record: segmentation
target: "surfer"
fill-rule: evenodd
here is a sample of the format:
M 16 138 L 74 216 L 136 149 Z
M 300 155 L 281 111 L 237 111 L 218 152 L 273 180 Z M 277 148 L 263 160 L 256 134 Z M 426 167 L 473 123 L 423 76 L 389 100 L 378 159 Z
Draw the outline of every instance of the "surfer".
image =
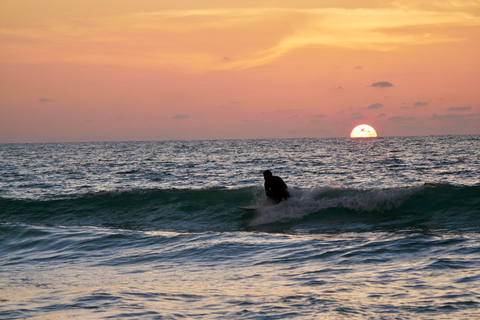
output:
M 285 183 L 281 178 L 277 176 L 273 176 L 271 170 L 267 170 L 263 172 L 265 183 L 265 188 L 266 196 L 277 204 L 283 199 L 287 200 L 290 196 L 287 185 Z

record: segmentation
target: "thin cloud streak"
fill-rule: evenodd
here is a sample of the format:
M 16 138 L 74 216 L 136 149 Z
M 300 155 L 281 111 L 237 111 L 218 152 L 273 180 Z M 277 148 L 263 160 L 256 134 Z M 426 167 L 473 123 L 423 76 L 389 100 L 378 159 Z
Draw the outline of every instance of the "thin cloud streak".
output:
M 193 70 L 243 69 L 271 63 L 294 50 L 310 46 L 321 46 L 337 48 L 388 51 L 407 46 L 457 41 L 462 40 L 436 31 L 443 27 L 480 25 L 479 19 L 471 14 L 451 10 L 440 11 L 412 9 L 403 8 L 397 7 L 370 9 L 322 8 L 316 9 L 268 8 L 245 8 L 194 10 L 171 10 L 152 12 L 141 12 L 88 18 L 81 29 L 72 21 L 55 19 L 53 24 L 47 24 L 42 28 L 1 28 L 0 36 L 6 37 L 10 60 L 15 58 L 14 52 L 17 45 L 7 41 L 11 37 L 31 41 L 30 46 L 41 46 L 43 50 L 47 41 L 52 48 L 50 53 L 29 58 L 90 62 L 102 59 L 118 64 L 177 65 Z M 250 30 L 245 25 L 256 26 L 260 34 L 271 32 L 262 30 L 262 26 L 279 26 L 270 36 L 270 42 L 253 41 L 248 45 L 224 42 L 226 32 L 238 37 L 248 38 Z M 225 53 L 218 57 L 221 50 L 239 53 L 235 59 L 225 60 Z M 213 44 L 205 46 L 200 39 Z
M 480 25 L 480 21 L 475 17 L 469 14 L 457 12 L 439 12 L 417 11 L 398 9 L 352 9 L 328 8 L 326 9 L 313 9 L 305 11 L 297 11 L 305 21 L 302 27 L 298 28 L 296 32 L 280 40 L 278 46 L 256 53 L 261 57 L 257 59 L 239 62 L 237 66 L 250 67 L 260 65 L 273 61 L 293 50 L 308 46 L 321 46 L 351 49 L 362 49 L 380 51 L 391 51 L 403 46 L 422 45 L 435 43 L 460 41 L 460 38 L 454 38 L 438 34 L 433 35 L 428 32 L 409 33 L 405 30 L 411 27 L 430 29 L 441 25 L 458 26 Z

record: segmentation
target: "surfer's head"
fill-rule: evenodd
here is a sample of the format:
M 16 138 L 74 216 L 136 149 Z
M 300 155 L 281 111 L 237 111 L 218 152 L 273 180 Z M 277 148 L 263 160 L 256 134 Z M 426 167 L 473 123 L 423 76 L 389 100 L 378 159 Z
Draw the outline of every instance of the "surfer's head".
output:
M 263 172 L 263 175 L 265 179 L 272 177 L 272 172 L 269 170 L 267 170 Z

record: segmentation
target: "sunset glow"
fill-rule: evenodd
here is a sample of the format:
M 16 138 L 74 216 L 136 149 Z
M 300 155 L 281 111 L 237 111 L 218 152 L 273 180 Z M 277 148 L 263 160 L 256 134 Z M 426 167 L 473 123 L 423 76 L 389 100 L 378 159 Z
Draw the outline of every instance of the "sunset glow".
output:
M 68 2 L 24 0 L 1 2 L 0 7 L 0 142 L 204 139 L 334 137 L 345 137 L 358 122 L 374 123 L 383 136 L 449 134 L 480 134 L 480 94 L 478 88 L 480 69 L 480 1 L 420 1 L 402 0 L 393 2 L 363 1 L 320 2 L 312 0 L 282 2 L 266 0 L 229 2 L 210 0 L 198 2 L 105 0 Z
M 350 135 L 351 138 L 366 138 L 377 137 L 377 134 L 374 128 L 368 125 L 364 124 L 363 124 L 355 127 L 352 131 Z

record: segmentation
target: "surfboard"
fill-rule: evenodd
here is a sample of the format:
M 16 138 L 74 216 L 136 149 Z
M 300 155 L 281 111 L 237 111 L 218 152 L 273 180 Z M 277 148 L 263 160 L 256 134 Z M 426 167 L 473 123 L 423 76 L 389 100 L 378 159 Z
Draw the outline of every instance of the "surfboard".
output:
M 236 208 L 245 210 L 249 211 L 253 211 L 261 209 L 266 207 L 268 206 L 263 205 L 260 205 L 256 206 L 237 206 Z

